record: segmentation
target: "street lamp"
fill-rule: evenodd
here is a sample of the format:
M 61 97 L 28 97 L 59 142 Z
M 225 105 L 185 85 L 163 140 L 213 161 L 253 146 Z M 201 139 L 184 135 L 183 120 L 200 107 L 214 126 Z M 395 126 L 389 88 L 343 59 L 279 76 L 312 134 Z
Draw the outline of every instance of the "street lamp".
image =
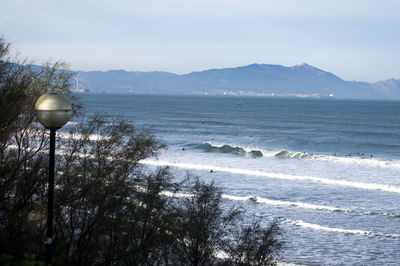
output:
M 43 126 L 50 130 L 50 141 L 49 158 L 48 203 L 47 232 L 47 236 L 46 247 L 47 251 L 46 264 L 51 264 L 52 258 L 53 228 L 53 213 L 54 191 L 54 179 L 55 157 L 55 142 L 56 130 L 63 126 L 70 120 L 72 113 L 72 107 L 70 102 L 67 97 L 56 92 L 50 92 L 39 97 L 35 105 L 36 117 Z

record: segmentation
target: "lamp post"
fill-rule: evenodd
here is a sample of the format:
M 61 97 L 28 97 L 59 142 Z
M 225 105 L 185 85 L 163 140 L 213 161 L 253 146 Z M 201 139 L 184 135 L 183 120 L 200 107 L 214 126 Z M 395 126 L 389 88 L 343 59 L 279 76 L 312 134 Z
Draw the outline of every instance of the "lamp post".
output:
M 39 97 L 35 105 L 36 116 L 41 124 L 45 127 L 50 130 L 49 166 L 48 195 L 48 206 L 47 231 L 46 250 L 47 248 L 46 265 L 51 264 L 52 258 L 53 228 L 53 213 L 54 191 L 54 179 L 55 157 L 55 142 L 56 130 L 62 127 L 70 120 L 72 113 L 72 107 L 70 101 L 64 95 L 54 92 L 50 92 Z

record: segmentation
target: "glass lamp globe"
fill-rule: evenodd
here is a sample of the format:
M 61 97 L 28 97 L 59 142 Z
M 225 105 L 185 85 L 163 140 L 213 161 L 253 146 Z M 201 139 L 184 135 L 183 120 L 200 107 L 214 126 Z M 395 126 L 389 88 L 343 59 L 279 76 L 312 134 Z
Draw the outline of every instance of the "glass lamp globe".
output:
M 71 103 L 67 97 L 59 93 L 55 92 L 49 92 L 39 97 L 39 98 L 36 102 L 35 107 L 36 115 L 40 123 L 45 127 L 49 129 L 58 129 L 65 125 L 70 119 L 72 115 L 72 107 Z

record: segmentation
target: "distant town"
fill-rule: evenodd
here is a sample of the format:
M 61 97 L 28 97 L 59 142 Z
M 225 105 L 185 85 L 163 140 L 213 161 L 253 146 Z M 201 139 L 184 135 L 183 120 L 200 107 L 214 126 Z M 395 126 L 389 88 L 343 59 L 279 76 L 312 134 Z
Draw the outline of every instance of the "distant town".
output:
M 400 99 L 400 80 L 394 79 L 372 83 L 357 81 L 346 81 L 333 74 L 307 64 L 288 67 L 278 65 L 257 64 L 233 68 L 213 69 L 181 75 L 165 72 L 130 72 L 123 70 L 77 72 L 75 92 L 131 94 L 190 95 L 218 95 L 241 96 L 280 97 L 323 98 L 378 99 Z

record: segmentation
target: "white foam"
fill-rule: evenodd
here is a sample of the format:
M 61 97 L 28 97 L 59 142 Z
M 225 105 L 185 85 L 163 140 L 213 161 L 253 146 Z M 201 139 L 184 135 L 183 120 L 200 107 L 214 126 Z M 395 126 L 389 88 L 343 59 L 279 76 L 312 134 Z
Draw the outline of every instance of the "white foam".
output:
M 244 150 L 245 152 L 250 153 L 256 151 L 258 151 L 262 153 L 264 157 L 274 157 L 274 156 L 276 152 L 272 151 L 265 150 L 260 148 L 254 148 L 232 144 L 223 144 L 211 142 L 205 142 L 202 144 L 208 144 L 216 148 L 221 148 L 226 145 L 230 146 L 233 148 L 240 148 Z
M 79 140 L 83 138 L 84 137 L 82 134 L 78 133 L 70 134 L 66 132 L 57 132 L 57 137 L 65 139 L 73 138 L 71 139 Z M 110 139 L 110 137 L 105 136 L 97 134 L 92 134 L 88 136 L 88 139 L 92 141 L 97 141 L 105 139 Z
M 163 191 L 161 192 L 160 193 L 160 194 L 168 197 L 172 197 L 185 198 L 191 197 L 194 195 L 187 193 L 178 193 L 180 192 L 175 193 L 168 191 Z
M 250 196 L 237 196 L 222 194 L 221 196 L 222 198 L 234 201 L 250 201 L 254 199 L 256 202 L 274 206 L 291 206 L 303 208 L 308 209 L 320 210 L 333 211 L 347 212 L 351 212 L 351 210 L 333 207 L 321 205 L 317 205 L 299 202 L 294 202 L 268 199 L 257 196 L 256 197 Z M 168 191 L 163 191 L 159 194 L 169 197 L 175 197 L 184 198 L 191 197 L 194 195 L 187 193 L 175 193 Z
M 358 165 L 363 165 L 375 167 L 390 168 L 400 168 L 400 160 L 385 160 L 369 157 L 368 155 L 356 157 L 346 156 L 340 156 L 319 155 L 301 152 L 291 151 L 275 151 L 272 156 L 270 151 L 266 157 L 273 157 L 277 155 L 282 152 L 287 152 L 286 158 L 292 159 L 305 159 L 325 161 L 334 162 L 343 164 Z
M 395 193 L 400 193 L 400 187 L 393 186 L 381 184 L 371 183 L 366 183 L 344 180 L 337 180 L 319 177 L 310 176 L 302 175 L 295 175 L 283 173 L 275 173 L 244 169 L 236 168 L 221 167 L 212 165 L 200 164 L 184 163 L 180 163 L 158 160 L 142 160 L 141 163 L 143 164 L 157 166 L 167 166 L 188 169 L 198 170 L 217 171 L 229 173 L 253 176 L 270 178 L 275 179 L 290 180 L 301 181 L 308 181 L 327 184 L 330 185 L 336 185 L 355 188 L 367 190 L 375 190 L 388 192 Z
M 233 147 L 239 147 L 243 148 L 247 152 L 256 151 L 260 151 L 263 153 L 263 157 L 272 158 L 279 154 L 283 152 L 287 152 L 287 159 L 309 159 L 334 162 L 346 164 L 358 164 L 371 166 L 375 167 L 392 168 L 400 168 L 400 160 L 385 160 L 369 157 L 371 155 L 359 156 L 361 157 L 353 156 L 340 156 L 320 155 L 302 152 L 286 150 L 266 150 L 262 148 L 254 147 L 243 146 L 232 144 L 228 144 Z M 225 144 L 209 142 L 204 142 L 216 147 L 221 147 L 227 144 Z M 280 159 L 285 159 L 284 157 Z
M 80 122 L 74 121 L 68 121 L 66 125 L 67 126 L 71 126 L 81 124 Z
M 321 205 L 317 205 L 313 204 L 298 202 L 285 201 L 277 200 L 273 200 L 257 196 L 256 197 L 250 196 L 235 196 L 223 194 L 222 197 L 230 200 L 239 201 L 251 201 L 252 199 L 256 200 L 256 202 L 274 206 L 292 206 L 301 208 L 319 210 L 330 211 L 347 212 L 351 212 L 351 210 L 340 208 Z
M 325 161 L 331 161 L 346 164 L 358 164 L 371 166 L 375 167 L 394 168 L 400 168 L 400 161 L 398 160 L 382 160 L 374 158 L 365 158 L 359 157 L 361 158 L 347 157 L 341 157 L 321 155 L 314 158 Z
M 269 199 L 257 196 L 237 196 L 225 194 L 221 194 L 222 198 L 234 201 L 241 201 L 245 202 L 254 201 L 258 203 L 274 206 L 295 207 L 306 209 L 335 212 L 350 213 L 365 215 L 380 215 L 387 216 L 400 217 L 399 213 L 374 212 L 366 211 L 360 211 L 343 208 L 334 207 L 330 206 L 313 204 L 301 202 L 295 202 Z M 163 191 L 159 193 L 165 196 L 183 198 L 191 197 L 194 195 L 187 193 L 175 193 L 168 191 Z
M 316 224 L 308 223 L 304 221 L 300 220 L 289 220 L 287 219 L 285 220 L 294 225 L 314 230 L 331 232 L 347 234 L 362 235 L 379 237 L 400 238 L 400 234 L 388 234 L 379 232 L 367 231 L 363 230 L 351 229 L 336 228 L 324 226 Z

